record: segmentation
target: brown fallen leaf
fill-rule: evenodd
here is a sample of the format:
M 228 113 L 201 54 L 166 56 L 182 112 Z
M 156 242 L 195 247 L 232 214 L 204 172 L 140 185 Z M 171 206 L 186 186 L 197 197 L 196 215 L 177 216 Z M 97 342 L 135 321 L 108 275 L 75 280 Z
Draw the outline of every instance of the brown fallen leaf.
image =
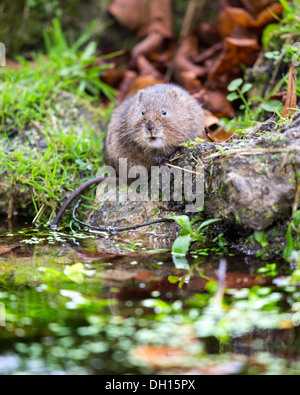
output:
M 225 127 L 223 127 L 219 126 L 219 118 L 216 117 L 208 111 L 206 111 L 206 128 L 208 129 L 209 133 L 209 138 L 214 142 L 219 143 L 227 141 L 229 138 L 233 136 L 234 132 L 231 130 L 232 131 L 227 131 Z
M 139 90 L 144 89 L 151 86 L 164 83 L 164 81 L 160 79 L 154 78 L 153 76 L 149 75 L 143 75 L 145 76 L 140 76 L 133 79 L 132 79 L 131 83 L 128 87 L 126 94 L 125 93 L 124 99 L 125 99 L 137 93 Z
M 235 116 L 235 112 L 231 104 L 227 99 L 227 93 L 219 90 L 201 89 L 199 92 L 193 95 L 202 104 L 204 108 L 208 110 L 218 118 L 232 118 Z
M 225 127 L 219 127 L 218 129 L 211 131 L 209 128 L 210 133 L 209 133 L 212 140 L 216 143 L 221 143 L 226 141 L 232 137 L 234 133 L 234 131 L 233 130 L 227 131 Z
M 278 0 L 241 0 L 241 2 L 248 11 L 254 15 L 256 15 L 260 13 L 263 10 L 275 3 L 278 3 Z
M 176 74 L 176 81 L 185 89 L 189 92 L 193 94 L 194 93 L 196 93 L 201 89 L 202 85 L 200 81 L 196 77 L 195 73 L 188 71 L 183 71 L 181 72 Z
M 0 245 L 0 255 L 5 254 L 9 252 L 13 249 L 13 247 L 6 245 Z
M 205 76 L 207 73 L 206 69 L 195 64 L 191 58 L 196 57 L 197 53 L 197 41 L 195 37 L 188 36 L 182 43 L 180 47 L 177 52 L 174 62 L 175 70 L 175 75 L 178 75 L 178 73 L 187 72 L 191 73 L 195 77 L 193 78 L 201 77 Z
M 148 59 L 144 56 L 141 55 L 136 59 L 137 67 L 141 75 L 146 76 L 152 76 L 153 78 L 162 80 L 163 78 L 163 76 Z
M 215 126 L 219 125 L 219 118 L 218 118 L 211 113 L 212 112 L 206 111 L 206 127 L 209 129 L 214 127 Z
M 155 369 L 181 367 L 184 361 L 191 358 L 187 351 L 182 348 L 175 348 L 167 346 L 161 346 L 145 345 L 137 348 L 133 351 L 133 356 L 142 363 Z
M 120 103 L 126 99 L 128 97 L 134 94 L 135 93 L 131 93 L 130 90 L 137 78 L 137 73 L 133 71 L 129 70 L 126 70 L 124 74 L 124 78 L 123 78 L 122 82 L 119 87 L 119 91 L 117 97 L 117 101 Z
M 173 39 L 172 13 L 171 0 L 152 0 L 149 4 L 149 0 L 114 0 L 109 8 L 110 13 L 117 19 L 120 24 L 131 30 L 138 30 L 138 36 L 145 38 L 132 50 L 132 64 L 136 65 L 140 57 L 144 57 L 155 51 L 159 51 L 165 39 Z
M 289 73 L 288 86 L 287 97 L 285 107 L 281 116 L 285 119 L 290 118 L 296 113 L 297 109 L 297 92 L 296 85 L 295 70 L 293 65 L 291 65 Z
M 249 12 L 242 8 L 234 7 L 226 7 L 220 15 L 218 22 L 218 29 L 220 36 L 224 38 L 231 37 L 241 38 L 242 37 L 249 37 L 249 32 L 254 29 L 262 30 L 265 26 L 275 21 L 274 15 L 280 16 L 284 9 L 282 5 L 277 3 L 268 8 L 263 10 L 256 18 L 252 16 Z
M 258 52 L 260 49 L 260 45 L 256 39 L 240 38 L 233 38 L 227 37 L 224 42 L 224 48 L 219 58 L 210 72 L 208 78 L 210 85 L 217 85 L 224 86 L 224 82 L 232 81 L 236 77 L 241 75 L 242 71 L 241 64 L 249 67 L 253 65 L 257 59 Z

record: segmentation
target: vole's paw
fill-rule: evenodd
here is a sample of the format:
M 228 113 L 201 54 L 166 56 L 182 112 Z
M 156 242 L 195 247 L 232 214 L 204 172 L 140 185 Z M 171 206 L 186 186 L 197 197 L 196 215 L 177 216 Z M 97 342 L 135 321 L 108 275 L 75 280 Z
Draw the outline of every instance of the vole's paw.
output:
M 177 151 L 169 158 L 169 161 L 173 161 L 179 158 L 180 156 L 181 158 L 182 153 L 182 149 L 180 146 Z
M 162 155 L 160 156 L 158 156 L 157 159 L 158 164 L 160 168 L 167 164 L 169 161 L 169 157 Z

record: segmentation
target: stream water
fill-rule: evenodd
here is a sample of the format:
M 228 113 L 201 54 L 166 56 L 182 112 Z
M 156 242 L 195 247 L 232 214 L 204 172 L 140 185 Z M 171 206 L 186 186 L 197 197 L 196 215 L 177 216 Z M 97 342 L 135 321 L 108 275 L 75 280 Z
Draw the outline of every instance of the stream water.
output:
M 295 268 L 278 261 L 267 267 L 265 262 L 241 254 L 236 250 L 221 253 L 227 260 L 226 277 L 221 284 L 219 270 L 221 258 L 220 251 L 195 251 L 188 259 L 173 256 L 168 249 L 149 250 L 143 247 L 143 241 L 132 243 L 128 235 L 122 239 L 83 233 L 52 233 L 47 230 L 30 228 L 27 224 L 7 224 L 4 219 L 0 223 L 0 374 L 162 374 L 300 374 L 300 292 L 298 280 L 291 277 Z

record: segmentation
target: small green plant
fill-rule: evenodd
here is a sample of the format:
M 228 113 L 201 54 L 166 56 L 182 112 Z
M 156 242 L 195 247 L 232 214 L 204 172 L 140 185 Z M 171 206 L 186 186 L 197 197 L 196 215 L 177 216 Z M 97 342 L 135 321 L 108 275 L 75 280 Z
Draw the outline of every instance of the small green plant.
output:
M 288 228 L 286 237 L 287 241 L 286 247 L 284 251 L 284 258 L 285 260 L 289 260 L 292 256 L 294 254 L 300 251 L 300 210 L 299 210 L 294 213 L 293 218 Z
M 242 100 L 242 104 L 239 109 L 244 112 L 244 115 L 239 119 L 241 127 L 245 129 L 255 125 L 259 120 L 261 115 L 265 112 L 275 114 L 280 118 L 282 113 L 283 107 L 282 103 L 277 100 L 264 100 L 259 97 L 251 97 L 247 98 L 246 96 L 253 88 L 253 84 L 247 83 L 241 78 L 239 78 L 231 82 L 228 87 L 228 91 L 231 92 L 227 98 L 231 103 L 237 100 Z
M 53 71 L 57 71 L 67 88 L 72 91 L 77 95 L 82 96 L 88 96 L 89 99 L 98 99 L 101 93 L 113 100 L 115 96 L 115 90 L 101 81 L 100 77 L 106 69 L 111 68 L 110 64 L 105 64 L 97 65 L 97 60 L 99 64 L 99 59 L 96 55 L 97 47 L 97 43 L 89 40 L 94 29 L 93 23 L 74 44 L 69 45 L 61 28 L 60 19 L 54 19 L 52 28 L 44 32 L 46 51 L 50 59 L 48 67 L 53 67 Z M 87 45 L 84 49 L 80 50 L 83 45 Z M 113 53 L 106 58 L 113 56 Z
M 221 221 L 221 219 L 212 219 L 204 222 L 196 229 L 192 228 L 195 222 L 191 222 L 190 218 L 187 216 L 176 216 L 171 218 L 176 221 L 182 228 L 180 232 L 180 237 L 176 239 L 173 245 L 172 252 L 174 255 L 181 256 L 186 256 L 189 250 L 192 243 L 194 242 L 198 242 L 202 244 L 205 242 L 205 237 L 204 233 L 206 228 L 210 225 L 217 222 Z
M 263 275 L 267 277 L 276 277 L 278 275 L 277 264 L 275 263 L 273 264 L 267 264 L 265 267 L 258 269 L 258 273 Z

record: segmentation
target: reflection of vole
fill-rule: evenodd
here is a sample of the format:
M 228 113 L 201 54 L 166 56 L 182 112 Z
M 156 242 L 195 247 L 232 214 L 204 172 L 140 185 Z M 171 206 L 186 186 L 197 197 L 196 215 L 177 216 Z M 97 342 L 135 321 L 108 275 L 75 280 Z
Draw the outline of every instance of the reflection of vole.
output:
M 128 159 L 128 169 L 134 166 L 144 166 L 149 172 L 152 166 L 158 166 L 164 159 L 169 157 L 177 151 L 179 145 L 201 136 L 205 125 L 205 114 L 202 108 L 194 98 L 181 88 L 170 84 L 160 84 L 142 90 L 122 103 L 113 113 L 109 126 L 106 141 L 106 159 L 109 165 L 115 168 L 118 174 L 119 164 L 119 159 Z
M 170 84 L 160 84 L 142 90 L 122 103 L 113 113 L 109 126 L 106 141 L 106 159 L 109 165 L 113 167 L 119 176 L 119 159 L 128 159 L 128 169 L 134 166 L 143 166 L 150 172 L 152 166 L 158 166 L 177 151 L 180 144 L 200 137 L 205 125 L 205 114 L 202 108 L 193 97 L 181 88 Z M 75 191 L 63 205 L 51 226 L 55 229 L 64 212 L 75 199 L 91 186 L 105 181 L 104 177 L 98 177 L 84 183 Z M 119 230 L 119 228 L 106 228 L 110 230 Z M 113 179 L 107 179 L 113 183 Z M 107 230 L 104 226 L 102 230 Z

